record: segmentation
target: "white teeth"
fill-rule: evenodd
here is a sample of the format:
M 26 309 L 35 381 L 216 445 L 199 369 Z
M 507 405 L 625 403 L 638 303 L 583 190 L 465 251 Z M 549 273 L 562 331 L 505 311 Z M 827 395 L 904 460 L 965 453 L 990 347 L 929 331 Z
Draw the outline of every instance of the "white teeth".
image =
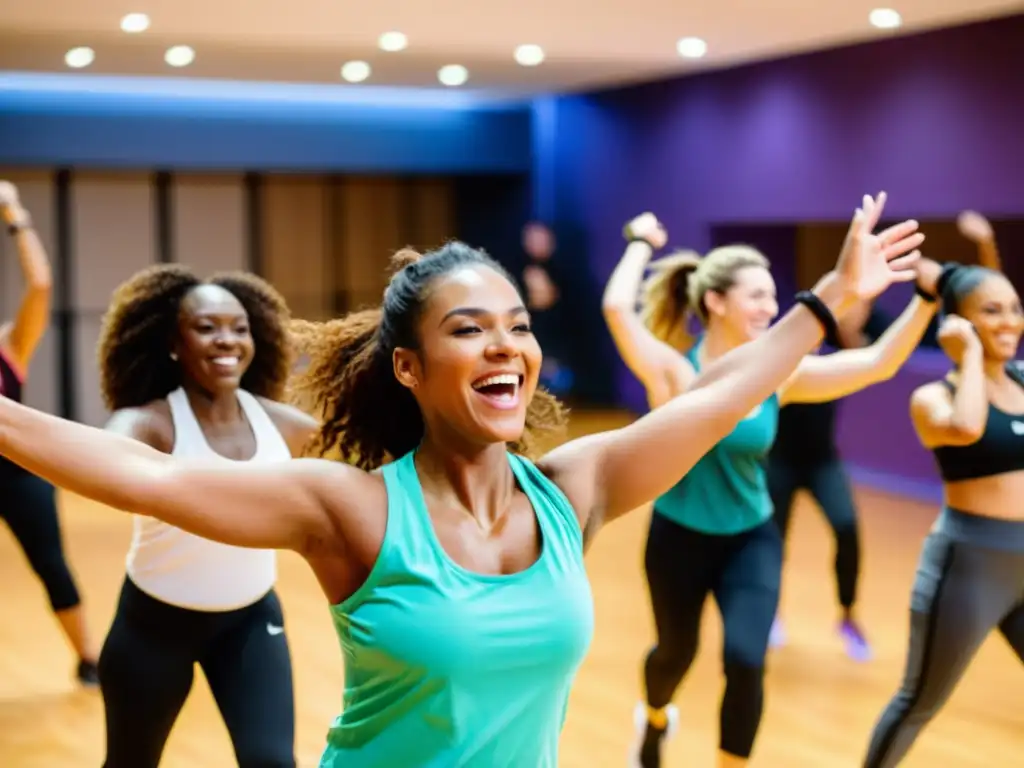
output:
M 511 385 L 516 386 L 519 382 L 519 376 L 514 374 L 501 374 L 492 376 L 477 382 L 473 385 L 476 390 L 484 387 L 498 385 Z
M 219 357 L 213 359 L 213 362 L 218 365 L 225 366 L 232 366 L 237 365 L 239 361 L 238 357 Z

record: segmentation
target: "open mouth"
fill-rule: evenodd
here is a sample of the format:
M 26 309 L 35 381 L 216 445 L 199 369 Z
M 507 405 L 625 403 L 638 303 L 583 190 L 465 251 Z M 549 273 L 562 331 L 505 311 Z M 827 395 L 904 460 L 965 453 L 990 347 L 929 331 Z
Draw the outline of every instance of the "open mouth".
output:
M 473 389 L 490 404 L 496 407 L 504 409 L 514 408 L 518 403 L 524 376 L 517 374 L 498 374 L 485 377 L 473 383 Z
M 232 372 L 237 369 L 241 359 L 237 356 L 220 356 L 218 357 L 212 358 L 211 363 L 216 370 L 223 372 Z

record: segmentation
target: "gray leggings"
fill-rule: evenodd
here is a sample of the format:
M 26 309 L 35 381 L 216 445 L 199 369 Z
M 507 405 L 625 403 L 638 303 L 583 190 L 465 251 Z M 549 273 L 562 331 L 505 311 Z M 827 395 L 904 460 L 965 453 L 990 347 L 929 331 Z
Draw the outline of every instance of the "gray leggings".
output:
M 864 768 L 888 768 L 901 762 L 926 724 L 938 713 L 952 693 L 980 646 L 992 630 L 997 627 L 1024 663 L 1024 522 L 998 520 L 946 508 L 925 542 L 920 558 L 911 601 L 910 641 L 902 685 L 881 716 L 873 732 Z

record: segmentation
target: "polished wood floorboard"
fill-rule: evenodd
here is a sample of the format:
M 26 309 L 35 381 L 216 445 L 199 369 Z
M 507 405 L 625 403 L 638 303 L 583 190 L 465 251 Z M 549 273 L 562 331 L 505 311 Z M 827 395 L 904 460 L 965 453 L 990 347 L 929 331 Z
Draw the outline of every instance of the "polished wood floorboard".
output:
M 783 597 L 790 643 L 771 657 L 766 712 L 752 765 L 785 768 L 857 767 L 874 721 L 899 682 L 905 652 L 909 591 L 919 549 L 935 511 L 921 505 L 863 490 L 857 492 L 864 536 L 865 564 L 861 590 L 861 615 L 875 644 L 876 660 L 860 665 L 847 659 L 834 632 L 836 616 L 831 568 L 832 546 L 828 530 L 812 503 L 802 498 L 795 516 Z M 98 768 L 103 754 L 103 713 L 98 693 L 78 690 L 70 679 L 72 659 L 48 610 L 44 594 L 6 530 L 0 537 L 0 765 L 6 768 Z M 642 572 L 642 551 L 649 511 L 641 510 L 604 530 L 587 558 L 596 600 L 597 626 L 592 648 L 576 682 L 562 744 L 564 768 L 622 767 L 632 735 L 631 714 L 639 692 L 639 664 L 653 634 Z M 1024 671 L 1000 636 L 991 636 L 947 707 L 925 732 L 905 766 L 909 768 L 1004 767 L 1024 765 Z M 340 708 L 342 685 L 341 657 L 323 598 L 311 573 L 296 556 L 283 554 L 280 587 L 294 662 L 297 708 L 297 750 L 302 766 L 315 766 L 329 722 Z M 109 625 L 121 581 L 130 531 L 129 517 L 65 495 L 61 503 L 65 542 L 83 591 L 97 644 Z M 682 713 L 683 730 L 668 750 L 666 766 L 713 766 L 721 688 L 719 619 L 709 601 L 699 658 L 676 699 Z M 224 768 L 234 764 L 227 735 L 200 672 L 196 685 L 170 738 L 162 768 Z M 574 432 L 619 424 L 615 415 L 583 414 L 576 417 Z

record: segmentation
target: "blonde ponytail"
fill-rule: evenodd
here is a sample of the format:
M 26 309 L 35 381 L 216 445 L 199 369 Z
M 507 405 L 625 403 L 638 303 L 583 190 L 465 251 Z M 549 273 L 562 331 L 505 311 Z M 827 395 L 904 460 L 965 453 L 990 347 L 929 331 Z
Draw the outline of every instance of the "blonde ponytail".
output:
M 701 262 L 700 255 L 692 251 L 677 251 L 650 264 L 650 272 L 641 289 L 641 318 L 652 334 L 660 340 L 681 351 L 687 350 L 694 342 L 688 328 L 689 322 L 693 314 L 690 299 L 690 283 Z

